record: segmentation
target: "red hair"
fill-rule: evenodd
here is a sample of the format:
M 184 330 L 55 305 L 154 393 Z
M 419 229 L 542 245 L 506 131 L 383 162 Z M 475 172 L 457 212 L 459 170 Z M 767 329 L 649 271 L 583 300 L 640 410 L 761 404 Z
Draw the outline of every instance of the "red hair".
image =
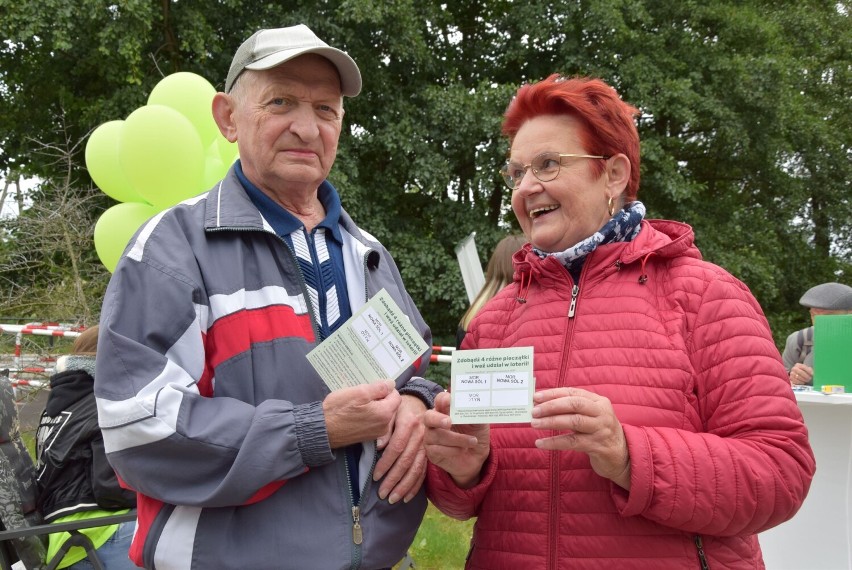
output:
M 631 172 L 625 192 L 626 201 L 635 200 L 639 187 L 640 169 L 639 136 L 634 120 L 639 110 L 622 100 L 614 89 L 601 80 L 585 77 L 567 78 L 554 74 L 542 81 L 522 86 L 510 103 L 505 113 L 502 131 L 512 141 L 523 124 L 530 119 L 543 115 L 570 115 L 581 122 L 580 141 L 586 152 L 596 155 L 611 156 L 621 153 L 627 156 L 631 165 Z M 602 161 L 594 161 L 589 164 L 596 170 L 599 177 L 604 171 L 605 165 Z

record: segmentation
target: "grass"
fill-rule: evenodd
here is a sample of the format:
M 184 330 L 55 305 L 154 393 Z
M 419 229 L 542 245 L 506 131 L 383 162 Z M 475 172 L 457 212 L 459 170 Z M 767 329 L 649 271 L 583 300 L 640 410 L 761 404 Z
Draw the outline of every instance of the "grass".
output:
M 468 553 L 474 520 L 458 521 L 444 515 L 429 503 L 424 519 L 409 550 L 409 554 L 413 560 L 417 570 L 451 570 L 464 568 L 465 559 Z
M 36 446 L 34 433 L 30 432 L 21 432 L 21 438 L 23 442 L 34 462 L 37 462 L 35 451 Z

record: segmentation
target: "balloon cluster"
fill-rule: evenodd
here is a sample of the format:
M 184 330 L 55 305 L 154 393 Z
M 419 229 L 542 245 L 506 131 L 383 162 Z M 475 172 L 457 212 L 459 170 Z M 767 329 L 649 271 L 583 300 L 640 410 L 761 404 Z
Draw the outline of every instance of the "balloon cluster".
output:
M 115 120 L 101 124 L 92 133 L 85 148 L 85 159 L 91 178 L 104 193 L 120 202 L 105 211 L 97 221 L 94 232 L 95 247 L 100 260 L 109 271 L 113 271 L 130 238 L 143 223 L 158 212 L 208 189 L 223 177 L 237 156 L 236 144 L 230 143 L 221 135 L 212 116 L 211 107 L 216 90 L 205 78 L 192 73 L 180 72 L 165 77 L 154 87 L 145 105 L 135 110 L 124 120 Z

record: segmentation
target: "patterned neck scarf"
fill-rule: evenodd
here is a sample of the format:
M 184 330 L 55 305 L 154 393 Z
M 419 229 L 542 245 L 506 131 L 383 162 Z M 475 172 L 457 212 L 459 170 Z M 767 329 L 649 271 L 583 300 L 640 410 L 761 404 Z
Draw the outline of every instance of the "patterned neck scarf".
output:
M 582 266 L 588 254 L 596 249 L 599 245 L 620 242 L 628 242 L 634 240 L 640 230 L 640 224 L 646 213 L 645 206 L 639 201 L 635 201 L 628 204 L 622 209 L 614 213 L 611 219 L 597 232 L 562 252 L 544 252 L 534 247 L 533 251 L 542 258 L 552 256 L 559 260 L 568 270 L 575 281 L 579 281 L 579 277 Z

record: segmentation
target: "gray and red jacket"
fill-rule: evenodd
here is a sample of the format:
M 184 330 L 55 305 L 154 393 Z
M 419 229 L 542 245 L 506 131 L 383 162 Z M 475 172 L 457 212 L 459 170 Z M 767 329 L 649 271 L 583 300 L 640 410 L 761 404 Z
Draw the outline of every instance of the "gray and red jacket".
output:
M 422 490 L 410 503 L 380 501 L 371 474 L 377 456 L 374 442 L 366 442 L 360 463 L 362 544 L 353 542 L 353 508 L 344 455 L 330 450 L 321 402 L 329 391 L 305 357 L 316 345 L 317 329 L 303 277 L 293 254 L 251 202 L 232 170 L 215 189 L 154 216 L 132 238 L 110 281 L 102 309 L 95 391 L 108 459 L 124 483 L 138 492 L 138 528 L 130 554 L 136 563 L 154 569 L 265 568 L 388 568 L 403 557 L 415 534 L 427 504 Z M 353 313 L 384 287 L 431 346 L 430 331 L 404 287 L 398 270 L 386 249 L 341 212 L 347 285 Z M 428 353 L 395 381 L 399 390 L 431 397 L 441 388 L 421 378 L 429 360 Z
M 526 246 L 514 256 L 515 280 L 483 307 L 471 323 L 462 349 L 533 346 L 536 390 L 574 386 L 608 397 L 623 427 L 630 455 L 631 485 L 629 492 L 593 472 L 588 454 L 573 451 L 551 452 L 536 448 L 535 440 L 556 433 L 532 429 L 529 424 L 492 424 L 491 451 L 477 486 L 460 490 L 443 470 L 430 464 L 427 478 L 429 497 L 439 509 L 456 518 L 477 517 L 467 568 L 495 570 L 525 568 L 588 570 L 612 568 L 687 569 L 763 569 L 757 534 L 794 516 L 804 500 L 816 468 L 806 429 L 762 310 L 745 285 L 719 267 L 702 260 L 687 224 L 653 219 L 644 222 L 636 240 L 602 245 L 588 255 L 577 284 L 555 257 L 541 259 Z

